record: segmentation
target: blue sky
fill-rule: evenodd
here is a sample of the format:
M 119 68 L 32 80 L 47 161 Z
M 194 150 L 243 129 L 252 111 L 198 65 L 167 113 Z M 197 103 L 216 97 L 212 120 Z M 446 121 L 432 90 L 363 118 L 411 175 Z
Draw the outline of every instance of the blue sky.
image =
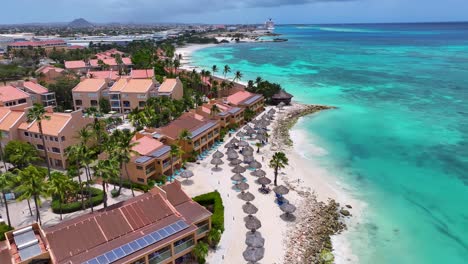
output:
M 93 22 L 165 22 L 208 23 L 262 23 L 270 16 L 278 23 L 362 23 L 385 22 L 452 21 L 468 21 L 468 0 L 233 0 L 171 0 L 167 1 L 159 0 L 10 0 L 1 4 L 2 14 L 0 18 L 0 24 L 39 22 L 65 22 L 81 17 Z

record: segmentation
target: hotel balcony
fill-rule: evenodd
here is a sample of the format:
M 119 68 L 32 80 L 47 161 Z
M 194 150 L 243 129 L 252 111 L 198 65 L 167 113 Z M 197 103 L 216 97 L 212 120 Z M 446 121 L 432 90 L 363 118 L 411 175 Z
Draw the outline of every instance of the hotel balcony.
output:
M 207 222 L 206 224 L 199 226 L 196 232 L 197 235 L 201 235 L 208 231 L 209 231 L 209 225 Z
M 194 240 L 195 239 L 191 238 L 190 239 L 184 242 L 179 244 L 176 246 L 174 246 L 174 250 L 175 254 L 178 254 L 194 246 Z
M 153 255 L 155 256 L 150 257 L 148 261 L 149 263 L 150 264 L 158 264 L 166 262 L 164 261 L 172 257 L 171 251 L 172 250 L 168 249 L 163 252 L 158 252 Z

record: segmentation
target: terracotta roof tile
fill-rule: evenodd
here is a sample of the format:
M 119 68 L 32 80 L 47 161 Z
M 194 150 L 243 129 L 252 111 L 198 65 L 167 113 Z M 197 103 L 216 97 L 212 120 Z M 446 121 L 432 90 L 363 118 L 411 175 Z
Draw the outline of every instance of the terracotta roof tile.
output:
M 43 133 L 47 135 L 58 136 L 60 132 L 71 119 L 72 118 L 71 114 L 59 113 L 52 113 L 48 114 L 45 114 L 51 118 L 48 120 L 42 120 Z M 31 123 L 23 122 L 19 127 L 19 129 L 24 130 L 35 133 L 39 133 L 39 129 L 37 123 L 35 121 Z
M 80 60 L 76 61 L 65 61 L 65 68 L 68 69 L 73 69 L 86 68 L 86 63 L 84 61 Z
M 29 90 L 36 94 L 44 94 L 49 92 L 48 89 L 41 85 L 37 83 L 29 81 L 25 82 L 24 82 L 23 86 Z
M 228 102 L 232 104 L 237 105 L 243 101 L 247 100 L 248 99 L 253 96 L 255 95 L 247 91 L 240 91 L 236 93 L 227 97 Z
M 146 69 L 148 70 L 142 69 L 144 70 L 132 70 L 130 74 L 130 77 L 134 79 L 147 79 L 145 78 L 151 79 L 154 75 L 154 70 L 152 69 Z
M 75 92 L 97 92 L 101 90 L 105 85 L 105 80 L 103 79 L 85 79 L 79 83 L 72 91 Z
M 157 140 L 146 136 L 144 136 L 137 140 L 133 141 L 138 143 L 133 147 L 133 150 L 137 152 L 141 155 L 147 155 L 161 147 L 165 145 L 164 144 Z
M 17 88 L 10 85 L 6 86 L 0 86 L 0 101 L 5 102 L 17 100 L 22 99 L 26 99 L 30 97 L 30 95 L 20 89 Z
M 177 83 L 177 79 L 166 79 L 161 85 L 158 90 L 158 92 L 163 93 L 172 93 Z
M 116 80 L 120 77 L 117 71 L 88 71 L 88 75 L 87 73 L 88 78 L 98 79 L 102 79 L 109 78 L 112 80 Z
M 12 126 L 18 122 L 23 118 L 25 118 L 25 113 L 22 111 L 9 111 L 9 113 L 4 116 L 0 119 L 0 130 L 5 131 L 9 131 Z

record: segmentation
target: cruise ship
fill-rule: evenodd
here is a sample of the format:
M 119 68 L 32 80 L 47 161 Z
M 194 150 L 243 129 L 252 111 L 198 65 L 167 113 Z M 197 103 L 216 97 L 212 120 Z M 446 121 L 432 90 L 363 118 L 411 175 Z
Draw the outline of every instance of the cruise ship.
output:
M 271 31 L 275 29 L 274 24 L 274 23 L 271 18 L 269 20 L 265 22 L 265 27 L 266 29 Z

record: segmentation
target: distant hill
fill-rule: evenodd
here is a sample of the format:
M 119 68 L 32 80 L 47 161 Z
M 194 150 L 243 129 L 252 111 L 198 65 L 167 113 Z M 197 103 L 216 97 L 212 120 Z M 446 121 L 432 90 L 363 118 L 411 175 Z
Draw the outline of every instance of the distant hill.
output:
M 72 28 L 86 28 L 93 27 L 93 24 L 82 18 L 78 18 L 80 19 L 76 19 L 69 23 L 68 26 Z

